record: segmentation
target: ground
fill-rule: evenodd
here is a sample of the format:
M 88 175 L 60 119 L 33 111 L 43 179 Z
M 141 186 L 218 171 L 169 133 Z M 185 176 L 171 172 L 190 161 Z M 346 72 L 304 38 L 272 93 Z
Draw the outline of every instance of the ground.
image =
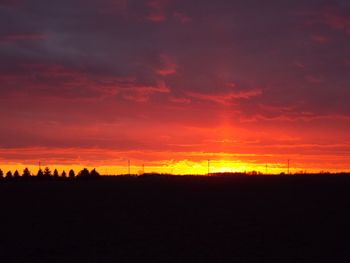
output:
M 349 262 L 350 216 L 348 212 L 350 201 L 350 176 L 309 176 L 287 177 L 240 177 L 218 178 L 175 177 L 137 178 L 104 178 L 88 181 L 60 181 L 0 182 L 1 215 L 0 220 L 0 262 L 161 262 L 318 262 L 322 261 L 335 262 Z

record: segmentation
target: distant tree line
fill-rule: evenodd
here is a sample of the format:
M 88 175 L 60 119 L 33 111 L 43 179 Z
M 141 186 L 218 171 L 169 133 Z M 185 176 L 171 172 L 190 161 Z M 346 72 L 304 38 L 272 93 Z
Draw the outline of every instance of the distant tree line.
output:
M 47 167 L 43 170 L 40 168 L 36 174 L 32 174 L 28 168 L 24 169 L 22 174 L 20 174 L 17 169 L 13 174 L 10 170 L 5 174 L 0 168 L 0 180 L 26 180 L 30 179 L 45 180 L 58 180 L 79 179 L 95 179 L 100 177 L 100 174 L 94 169 L 90 171 L 86 168 L 82 169 L 77 175 L 72 168 L 67 174 L 64 169 L 60 175 L 56 168 L 53 172 Z

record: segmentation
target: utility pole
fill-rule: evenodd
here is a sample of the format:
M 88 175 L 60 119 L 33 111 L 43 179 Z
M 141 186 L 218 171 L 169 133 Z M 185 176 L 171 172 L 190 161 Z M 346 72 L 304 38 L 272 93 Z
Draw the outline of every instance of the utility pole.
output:
M 142 168 L 143 174 L 145 174 L 145 167 L 143 163 Z
M 210 160 L 208 160 L 208 177 L 210 174 Z
M 130 160 L 128 160 L 128 175 L 132 175 L 130 173 Z

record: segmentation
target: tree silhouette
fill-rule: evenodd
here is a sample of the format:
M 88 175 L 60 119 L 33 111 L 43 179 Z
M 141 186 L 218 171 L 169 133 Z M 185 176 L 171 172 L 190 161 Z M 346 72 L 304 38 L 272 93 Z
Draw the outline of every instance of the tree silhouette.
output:
M 16 170 L 13 175 L 15 179 L 16 178 L 19 178 L 20 176 L 19 172 L 17 171 L 19 170 Z
M 4 178 L 8 179 L 11 179 L 12 177 L 12 173 L 13 172 L 9 171 L 6 173 L 6 177 Z
M 61 175 L 62 178 L 66 178 L 67 176 L 66 171 L 65 173 L 64 169 Z
M 53 175 L 53 177 L 57 179 L 59 176 L 57 169 L 55 169 Z
M 22 177 L 25 178 L 27 178 L 31 176 L 31 174 L 28 168 L 25 168 L 23 171 Z
M 42 169 L 39 169 L 37 175 L 38 178 L 43 178 L 44 177 L 44 173 L 43 173 Z
M 100 174 L 95 170 L 97 169 L 93 169 L 90 173 L 90 175 L 93 179 L 94 178 L 100 177 Z
M 49 168 L 47 166 L 44 170 L 44 177 L 46 178 L 50 178 L 51 176 L 51 172 Z
M 71 169 L 69 172 L 69 178 L 74 178 L 75 177 L 75 173 L 74 170 Z
M 3 179 L 4 175 L 2 170 L 0 168 L 0 179 Z
M 85 179 L 90 177 L 90 173 L 88 169 L 84 168 L 84 169 L 80 171 L 77 177 L 82 178 L 84 178 Z

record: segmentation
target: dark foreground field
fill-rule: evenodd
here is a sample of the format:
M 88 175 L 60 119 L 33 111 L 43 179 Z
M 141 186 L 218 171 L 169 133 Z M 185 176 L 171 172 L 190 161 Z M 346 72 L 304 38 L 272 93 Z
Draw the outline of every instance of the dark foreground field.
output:
M 30 182 L 0 182 L 1 215 L 0 220 L 0 262 L 123 262 L 127 261 L 142 262 L 293 262 L 349 262 L 350 248 L 350 217 L 348 212 L 350 201 L 350 177 L 320 177 L 309 177 L 179 178 L 103 178 L 94 181 Z

